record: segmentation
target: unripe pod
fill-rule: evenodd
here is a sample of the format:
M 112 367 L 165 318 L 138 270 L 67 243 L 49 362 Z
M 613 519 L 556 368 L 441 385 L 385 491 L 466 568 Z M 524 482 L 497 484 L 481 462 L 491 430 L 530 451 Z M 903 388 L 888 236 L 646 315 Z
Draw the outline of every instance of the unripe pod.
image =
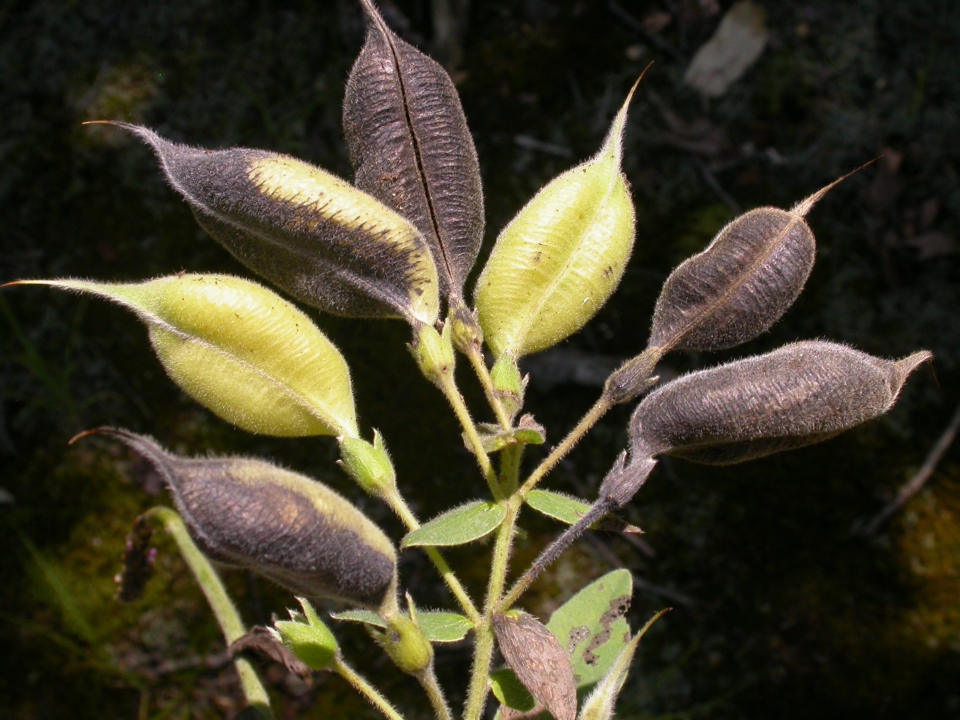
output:
M 147 128 L 123 123 L 110 123 L 133 132 L 153 148 L 171 185 L 191 204 L 200 225 L 240 261 L 302 302 L 330 312 L 353 317 L 402 317 L 414 324 L 436 322 L 439 310 L 437 269 L 425 240 L 408 220 L 343 180 L 300 160 L 271 152 L 239 148 L 213 151 L 171 143 Z
M 883 414 L 891 408 L 909 374 L 932 355 L 924 350 L 897 361 L 880 359 L 842 345 L 819 341 L 807 341 L 789 345 L 772 352 L 689 374 L 667 384 L 644 399 L 633 414 L 630 425 L 631 463 L 665 453 L 708 464 L 731 464 L 815 443 Z
M 630 95 L 617 115 L 600 152 L 594 158 L 560 175 L 543 188 L 503 230 L 477 283 L 475 299 L 485 339 L 497 357 L 508 351 L 516 358 L 550 347 L 580 329 L 604 304 L 619 284 L 631 252 L 634 238 L 634 209 L 627 182 L 620 169 L 624 128 Z
M 303 596 L 331 597 L 374 608 L 396 607 L 396 555 L 393 545 L 378 527 L 337 493 L 313 480 L 262 461 L 242 458 L 186 459 L 169 454 L 148 438 L 122 430 L 103 428 L 98 431 L 118 438 L 151 462 L 164 479 L 193 540 L 212 560 L 252 570 Z
M 339 647 L 333 634 L 317 615 L 316 611 L 306 598 L 297 598 L 304 613 L 289 610 L 291 619 L 287 621 L 276 621 L 273 628 L 267 628 L 276 640 L 293 652 L 299 660 L 306 664 L 312 670 L 327 670 L 334 667 L 339 657 Z
M 378 638 L 384 649 L 400 670 L 411 675 L 417 675 L 427 670 L 431 666 L 433 659 L 433 648 L 421 629 L 408 617 L 401 615 L 394 615 L 387 620 L 387 630 Z
M 715 350 L 732 347 L 754 338 L 769 329 L 786 311 L 798 297 L 813 267 L 815 255 L 815 238 L 804 217 L 819 200 L 846 175 L 805 199 L 789 211 L 768 207 L 755 209 L 740 216 L 723 228 L 705 250 L 689 258 L 674 270 L 665 282 L 655 307 L 648 346 L 668 349 Z
M 76 280 L 24 281 L 20 284 L 39 284 L 97 294 L 134 310 L 147 324 L 154 349 L 171 378 L 192 397 L 224 419 L 250 432 L 279 436 L 335 435 L 358 437 L 349 368 L 336 348 L 303 312 L 265 287 L 233 276 L 184 274 L 133 284 L 96 283 Z

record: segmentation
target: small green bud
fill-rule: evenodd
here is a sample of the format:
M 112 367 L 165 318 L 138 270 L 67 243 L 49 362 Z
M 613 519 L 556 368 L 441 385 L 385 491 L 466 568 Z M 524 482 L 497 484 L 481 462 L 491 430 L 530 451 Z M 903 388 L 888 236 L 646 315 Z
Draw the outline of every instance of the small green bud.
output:
M 522 377 L 515 358 L 508 351 L 498 357 L 491 371 L 491 379 L 497 396 L 511 418 L 515 416 L 523 406 L 525 391 L 528 379 Z
M 451 323 L 446 323 L 441 334 L 431 326 L 425 325 L 421 327 L 415 340 L 411 346 L 411 351 L 423 375 L 431 382 L 439 386 L 444 383 L 444 378 L 452 376 L 455 366 L 455 355 L 451 338 Z
M 396 605 L 396 554 L 393 544 L 376 525 L 340 495 L 316 481 L 262 461 L 244 458 L 190 459 L 173 455 L 160 448 L 152 439 L 122 430 L 101 427 L 98 431 L 117 438 L 152 463 L 166 483 L 192 539 L 205 554 L 215 561 L 255 571 L 299 595 L 336 598 L 376 609 L 393 609 Z
M 380 641 L 384 649 L 397 666 L 404 672 L 411 675 L 417 675 L 427 670 L 431 665 L 433 658 L 433 650 L 431 644 L 417 624 L 409 617 L 399 614 L 387 619 L 387 631 L 381 635 Z
M 267 288 L 241 278 L 226 275 L 186 274 L 127 284 L 101 283 L 76 280 L 23 281 L 19 284 L 38 284 L 95 294 L 132 309 L 148 326 L 152 346 L 168 374 L 185 392 L 220 417 L 248 431 L 265 435 L 298 437 L 316 435 L 358 436 L 349 368 L 337 349 L 302 311 Z
M 299 597 L 297 599 L 303 610 L 302 614 L 293 610 L 289 610 L 291 621 L 276 621 L 271 631 L 275 638 L 290 650 L 312 670 L 326 670 L 332 668 L 339 655 L 339 647 L 332 633 L 319 617 L 307 598 Z
M 635 216 L 629 188 L 621 169 L 622 141 L 630 95 L 617 115 L 598 155 L 560 175 L 539 191 L 502 232 L 476 284 L 475 300 L 486 341 L 497 358 L 507 351 L 517 358 L 550 347 L 580 329 L 607 301 L 619 283 L 633 247 Z
M 337 462 L 360 486 L 365 492 L 375 497 L 381 497 L 387 492 L 396 488 L 395 471 L 381 435 L 378 430 L 374 430 L 374 444 L 358 438 L 340 437 L 341 460 Z
M 483 341 L 483 333 L 477 318 L 477 312 L 462 305 L 449 314 L 447 322 L 452 325 L 452 340 L 454 347 L 465 353 L 471 352 L 471 348 L 478 349 L 482 347 Z

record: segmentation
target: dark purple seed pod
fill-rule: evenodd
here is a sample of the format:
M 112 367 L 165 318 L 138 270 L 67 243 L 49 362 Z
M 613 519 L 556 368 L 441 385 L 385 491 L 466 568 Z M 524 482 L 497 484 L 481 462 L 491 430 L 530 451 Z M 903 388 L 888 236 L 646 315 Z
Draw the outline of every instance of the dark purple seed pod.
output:
M 403 317 L 413 324 L 435 324 L 439 311 L 437 270 L 427 243 L 411 222 L 373 197 L 324 170 L 286 155 L 251 149 L 209 150 L 171 143 L 147 128 L 124 123 L 110 123 L 134 133 L 153 148 L 171 185 L 189 202 L 201 226 L 242 263 L 302 302 L 332 313 L 354 317 Z
M 647 396 L 638 406 L 630 421 L 631 465 L 664 453 L 703 463 L 720 465 L 733 464 L 785 450 L 816 443 L 889 411 L 910 373 L 933 356 L 924 350 L 897 361 L 880 359 L 836 343 L 809 341 L 788 345 L 768 354 L 756 356 L 682 376 Z
M 103 428 L 96 431 L 117 438 L 150 461 L 164 478 L 191 537 L 206 555 L 221 563 L 250 569 L 280 584 L 298 595 L 330 597 L 374 608 L 395 602 L 396 556 L 392 543 L 375 524 L 334 491 L 311 479 L 258 460 L 242 458 L 188 459 L 175 456 L 160 448 L 152 439 L 119 429 Z
M 371 0 L 362 0 L 368 27 L 366 41 L 348 79 L 343 108 L 343 126 L 355 173 L 355 185 L 407 218 L 419 229 L 432 251 L 437 266 L 442 294 L 458 299 L 462 296 L 463 284 L 476 259 L 484 232 L 484 208 L 480 173 L 476 153 L 455 86 L 443 67 L 398 37 L 386 24 Z
M 665 282 L 655 307 L 648 346 L 668 349 L 715 350 L 732 347 L 751 340 L 769 329 L 794 302 L 801 292 L 814 264 L 815 254 L 815 238 L 804 218 L 818 200 L 844 178 L 840 178 L 804 200 L 789 211 L 768 207 L 755 209 L 740 216 L 723 228 L 705 250 L 689 258 L 674 270 Z

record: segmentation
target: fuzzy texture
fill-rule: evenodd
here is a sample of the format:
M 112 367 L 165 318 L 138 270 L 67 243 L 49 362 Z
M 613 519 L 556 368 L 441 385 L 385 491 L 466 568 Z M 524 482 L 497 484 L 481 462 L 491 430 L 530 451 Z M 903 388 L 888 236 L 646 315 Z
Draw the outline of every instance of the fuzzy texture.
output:
M 186 459 L 169 454 L 149 438 L 121 430 L 104 428 L 100 431 L 121 440 L 151 462 L 164 479 L 193 540 L 210 558 L 223 563 L 243 567 L 265 576 L 299 595 L 331 597 L 374 608 L 391 599 L 396 583 L 396 556 L 392 544 L 379 528 L 337 493 L 310 479 L 262 461 L 244 458 Z
M 435 323 L 439 312 L 437 269 L 425 240 L 411 223 L 374 198 L 331 174 L 289 156 L 264 151 L 239 148 L 213 151 L 171 143 L 147 128 L 121 123 L 114 123 L 138 135 L 154 149 L 172 186 L 190 203 L 201 226 L 241 262 L 303 302 L 329 312 L 354 317 L 403 317 L 412 322 Z
M 766 207 L 745 213 L 723 228 L 706 250 L 688 259 L 674 270 L 665 283 L 655 307 L 649 343 L 651 347 L 703 350 L 714 350 L 731 347 L 750 340 L 769 329 L 786 311 L 798 297 L 813 267 L 815 255 L 815 238 L 799 212 Z
M 633 414 L 630 425 L 631 460 L 627 467 L 664 453 L 708 464 L 731 464 L 815 443 L 883 414 L 892 407 L 909 373 L 932 356 L 923 350 L 898 361 L 880 359 L 842 345 L 819 341 L 808 341 L 788 345 L 766 355 L 752 357 L 678 378 L 646 397 Z
M 366 42 L 348 78 L 343 109 L 343 126 L 355 173 L 355 184 L 407 218 L 418 228 L 430 247 L 438 268 L 443 294 L 462 297 L 463 284 L 479 253 L 484 227 L 484 204 L 477 156 L 456 89 L 444 68 L 393 34 L 371 2 L 363 1 L 369 27 Z

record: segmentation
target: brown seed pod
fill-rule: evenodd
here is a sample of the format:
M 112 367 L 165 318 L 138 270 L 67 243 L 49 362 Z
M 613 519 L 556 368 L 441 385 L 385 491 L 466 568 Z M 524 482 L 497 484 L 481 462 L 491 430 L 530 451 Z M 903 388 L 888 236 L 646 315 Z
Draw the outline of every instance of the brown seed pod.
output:
M 291 157 L 261 150 L 237 148 L 213 151 L 171 143 L 147 128 L 123 123 L 110 123 L 131 131 L 153 148 L 171 185 L 189 202 L 201 226 L 245 265 L 301 301 L 329 312 L 354 317 L 402 317 L 413 323 L 435 324 L 439 311 L 437 270 L 425 240 L 411 223 L 373 197 L 321 169 Z
M 577 708 L 576 684 L 569 656 L 555 636 L 538 620 L 531 615 L 516 610 L 508 613 L 494 615 L 493 627 L 501 653 L 520 681 L 537 701 L 541 703 L 557 720 L 575 720 Z
M 798 297 L 813 267 L 815 255 L 815 238 L 804 218 L 818 200 L 847 176 L 844 176 L 802 201 L 789 211 L 768 207 L 755 209 L 740 216 L 723 228 L 705 250 L 689 258 L 674 270 L 665 282 L 655 307 L 648 346 L 668 349 L 715 350 L 732 347 L 754 338 L 769 329 L 786 311 Z
M 669 383 L 645 398 L 635 410 L 630 423 L 631 464 L 665 453 L 708 464 L 731 464 L 818 442 L 889 411 L 910 373 L 933 356 L 924 350 L 897 361 L 880 359 L 839 344 L 810 340 L 789 345 L 772 352 L 689 374 Z
M 398 37 L 390 30 L 370 0 L 362 0 L 368 26 L 366 42 L 348 78 L 343 110 L 343 126 L 355 173 L 355 185 L 412 221 L 428 242 L 438 268 L 442 293 L 460 299 L 465 279 L 476 259 L 482 239 L 484 227 L 483 196 L 477 156 L 456 89 L 443 67 Z
M 150 461 L 165 480 L 193 540 L 213 560 L 250 569 L 277 582 L 298 595 L 332 597 L 375 608 L 395 602 L 396 556 L 392 544 L 379 528 L 337 493 L 310 479 L 262 461 L 244 458 L 188 459 L 169 454 L 149 438 L 118 429 L 101 428 L 96 431 L 117 438 Z

